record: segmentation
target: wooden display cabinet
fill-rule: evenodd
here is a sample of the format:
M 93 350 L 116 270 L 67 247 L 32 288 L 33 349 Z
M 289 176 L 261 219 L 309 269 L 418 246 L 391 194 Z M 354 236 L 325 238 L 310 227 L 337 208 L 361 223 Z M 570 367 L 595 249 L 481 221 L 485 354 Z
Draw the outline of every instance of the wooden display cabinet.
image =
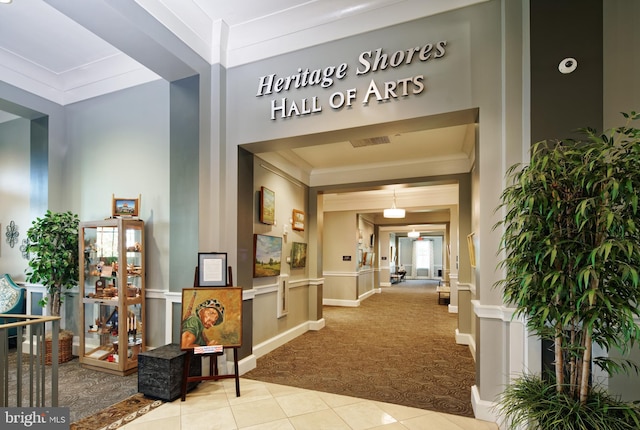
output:
M 81 300 L 80 319 L 80 338 L 79 361 L 85 367 L 120 375 L 129 375 L 137 370 L 139 353 L 145 351 L 145 257 L 144 222 L 138 219 L 124 218 L 114 218 L 100 221 L 81 222 L 79 228 L 79 262 L 80 266 L 79 289 Z

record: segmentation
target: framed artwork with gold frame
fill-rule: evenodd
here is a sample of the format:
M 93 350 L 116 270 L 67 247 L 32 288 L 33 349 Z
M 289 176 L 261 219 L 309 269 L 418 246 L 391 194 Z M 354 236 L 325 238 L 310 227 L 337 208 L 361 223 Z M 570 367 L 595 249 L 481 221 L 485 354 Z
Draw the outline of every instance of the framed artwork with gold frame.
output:
M 194 348 L 218 345 L 225 347 L 240 347 L 242 343 L 242 287 L 200 287 L 198 288 L 186 288 L 182 289 L 181 349 L 185 350 Z
M 307 243 L 292 242 L 291 261 L 291 268 L 303 268 L 306 266 L 307 252 Z
M 476 253 L 474 239 L 475 233 L 472 233 L 467 236 L 467 239 L 468 248 L 470 263 L 471 267 L 475 268 L 476 266 Z
M 281 259 L 283 238 L 279 237 L 259 234 L 254 234 L 254 263 L 253 278 L 279 276 L 281 271 Z
M 275 193 L 271 190 L 263 186 L 260 193 L 260 209 L 259 213 L 260 217 L 260 222 L 266 224 L 271 225 L 275 225 Z
M 116 197 L 113 194 L 112 203 L 112 217 L 139 217 L 140 201 L 140 196 L 137 198 L 126 198 Z
M 292 229 L 298 231 L 304 231 L 305 227 L 305 214 L 302 210 L 293 209 L 292 214 Z

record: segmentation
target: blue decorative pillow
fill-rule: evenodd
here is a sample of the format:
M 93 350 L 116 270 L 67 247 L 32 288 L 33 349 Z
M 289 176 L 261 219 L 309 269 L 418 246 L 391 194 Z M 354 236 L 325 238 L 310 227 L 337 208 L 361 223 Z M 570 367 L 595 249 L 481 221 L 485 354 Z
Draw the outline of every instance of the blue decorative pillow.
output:
M 20 296 L 20 292 L 13 287 L 9 283 L 4 276 L 0 280 L 0 314 L 6 312 L 10 310 L 18 303 Z

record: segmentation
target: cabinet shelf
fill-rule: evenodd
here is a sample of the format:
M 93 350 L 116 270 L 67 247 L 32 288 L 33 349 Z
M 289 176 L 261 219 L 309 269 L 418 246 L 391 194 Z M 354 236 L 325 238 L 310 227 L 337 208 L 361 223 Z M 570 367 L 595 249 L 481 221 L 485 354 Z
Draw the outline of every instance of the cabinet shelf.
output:
M 145 350 L 146 327 L 145 322 L 145 290 L 144 223 L 140 220 L 117 218 L 106 220 L 80 223 L 79 233 L 80 259 L 80 314 L 81 322 L 79 359 L 82 366 L 115 374 L 126 375 L 137 371 L 137 362 L 139 353 Z M 105 267 L 110 276 L 103 276 Z M 118 345 L 127 345 L 123 349 Z

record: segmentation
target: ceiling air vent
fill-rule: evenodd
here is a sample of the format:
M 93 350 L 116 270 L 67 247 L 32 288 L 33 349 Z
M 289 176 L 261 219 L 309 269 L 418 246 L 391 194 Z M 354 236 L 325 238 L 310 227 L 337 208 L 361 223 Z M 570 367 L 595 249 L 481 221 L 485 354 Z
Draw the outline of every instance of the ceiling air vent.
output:
M 391 142 L 388 136 L 380 136 L 382 137 L 377 137 L 354 140 L 349 141 L 354 148 L 383 144 L 387 144 Z

